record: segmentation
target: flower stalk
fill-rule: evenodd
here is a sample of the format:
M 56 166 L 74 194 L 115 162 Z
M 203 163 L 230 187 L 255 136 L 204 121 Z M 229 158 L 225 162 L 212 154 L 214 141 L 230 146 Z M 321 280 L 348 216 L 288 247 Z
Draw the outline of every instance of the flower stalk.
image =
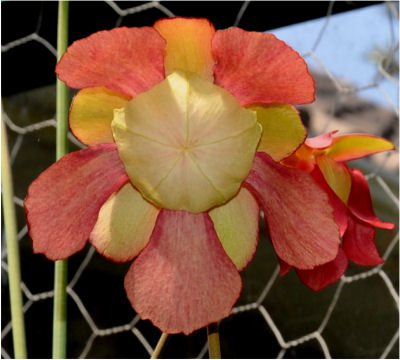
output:
M 67 316 L 67 273 L 68 265 L 67 260 L 62 260 L 55 263 L 54 290 L 53 327 L 53 345 L 52 354 L 53 358 L 66 358 L 66 338 Z M 64 156 L 68 151 L 68 141 L 67 137 L 68 131 L 68 88 L 64 83 L 57 79 L 56 84 L 57 95 L 56 102 L 57 129 L 56 136 L 56 156 L 57 160 Z M 60 1 L 58 13 L 58 34 L 57 43 L 58 61 L 61 57 L 68 45 L 68 1 Z
M 15 358 L 27 358 L 23 305 L 21 286 L 20 260 L 17 236 L 17 227 L 15 209 L 15 205 L 13 201 L 13 195 L 14 197 L 11 168 L 8 149 L 8 145 L 6 129 L 3 118 L 1 122 L 1 170 L 2 192 L 4 222 L 6 235 L 9 285 L 11 309 L 12 327 L 14 354 Z
M 154 351 L 151 357 L 151 359 L 158 359 L 161 352 L 164 347 L 166 341 L 168 337 L 168 334 L 166 333 L 162 333 Z
M 221 359 L 221 354 L 220 345 L 219 334 L 218 325 L 217 323 L 213 323 L 207 326 L 208 343 L 209 351 L 209 358 L 212 359 Z
M 57 93 L 56 104 L 57 129 L 56 138 L 56 159 L 58 160 L 68 152 L 68 119 L 69 103 L 68 88 L 66 84 L 58 79 L 56 81 L 56 89 Z M 59 1 L 58 22 L 57 54 L 58 62 L 66 50 L 68 45 L 68 1 Z

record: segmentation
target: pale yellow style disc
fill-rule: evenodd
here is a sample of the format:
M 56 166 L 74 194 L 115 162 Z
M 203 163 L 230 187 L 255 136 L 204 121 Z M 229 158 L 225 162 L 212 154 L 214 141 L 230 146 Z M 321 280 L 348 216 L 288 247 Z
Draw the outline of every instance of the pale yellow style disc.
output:
M 132 182 L 145 198 L 160 207 L 175 210 L 184 210 L 196 213 L 203 212 L 232 198 L 238 191 L 242 182 L 250 171 L 262 130 L 257 121 L 255 112 L 243 108 L 230 93 L 195 74 L 178 71 L 168 76 L 165 80 L 146 92 L 139 95 L 133 99 L 122 109 L 115 110 L 112 128 L 121 159 Z

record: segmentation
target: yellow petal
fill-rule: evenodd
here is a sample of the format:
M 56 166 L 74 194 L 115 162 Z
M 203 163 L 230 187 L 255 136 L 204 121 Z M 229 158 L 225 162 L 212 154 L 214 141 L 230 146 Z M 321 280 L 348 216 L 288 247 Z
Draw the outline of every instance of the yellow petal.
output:
M 325 179 L 328 184 L 340 199 L 346 204 L 348 200 L 350 192 L 351 186 L 351 177 L 346 167 L 338 163 L 331 158 L 325 155 L 321 155 L 316 157 L 317 164 L 321 171 Z
M 128 103 L 125 109 L 116 111 L 112 126 L 121 159 L 132 182 L 145 198 L 161 207 L 173 210 L 183 210 L 199 213 L 226 202 L 236 194 L 242 182 L 250 170 L 261 131 L 254 112 L 241 107 L 234 97 L 225 90 L 192 73 L 176 72 L 147 92 L 140 94 Z
M 275 161 L 279 161 L 293 153 L 304 141 L 307 135 L 307 132 L 296 109 L 292 105 L 284 104 L 273 104 L 266 106 L 249 106 L 248 108 L 257 111 L 257 120 L 262 125 L 263 131 L 258 150 L 265 152 L 272 157 Z
M 138 255 L 139 252 L 147 245 L 153 230 L 160 209 L 158 209 L 142 198 L 139 192 L 129 183 L 121 188 L 118 192 L 113 194 L 104 204 L 100 210 L 98 219 L 90 235 L 90 241 L 97 250 L 106 257 L 119 262 L 127 261 Z
M 255 252 L 258 243 L 259 223 L 260 210 L 256 201 L 246 188 L 241 188 L 237 196 L 224 205 L 217 207 L 209 212 L 209 214 L 214 224 L 215 229 L 225 251 L 239 270 L 243 269 L 251 260 Z
M 102 143 L 110 143 L 114 142 L 111 127 L 114 109 L 121 108 L 126 105 L 130 97 L 116 91 L 101 87 L 87 88 L 80 91 L 75 97 L 72 102 L 69 117 L 70 128 L 76 137 L 83 143 L 90 146 Z
M 352 135 L 347 135 L 335 137 L 331 147 L 324 152 L 337 161 L 348 161 L 372 155 L 376 153 L 394 149 L 394 145 L 389 141 L 383 138 L 365 134 L 356 134 Z
M 213 81 L 213 68 L 214 62 L 211 50 L 211 41 L 215 32 L 213 25 L 206 19 L 180 18 L 175 18 L 171 19 L 163 19 L 155 23 L 154 27 L 167 42 L 165 57 L 165 66 L 166 76 L 177 70 L 193 72 L 201 76 L 210 81 Z

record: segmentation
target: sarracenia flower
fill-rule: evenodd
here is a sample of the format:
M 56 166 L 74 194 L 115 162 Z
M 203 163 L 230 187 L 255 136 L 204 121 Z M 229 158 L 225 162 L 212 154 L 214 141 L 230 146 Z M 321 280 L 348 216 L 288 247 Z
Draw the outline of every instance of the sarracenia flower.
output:
M 303 145 L 293 154 L 281 162 L 285 165 L 302 169 L 311 173 L 314 178 L 327 192 L 334 210 L 335 218 L 340 227 L 340 232 L 343 239 L 337 257 L 332 261 L 310 270 L 295 269 L 301 281 L 312 289 L 318 291 L 330 284 L 334 283 L 345 273 L 348 263 L 348 259 L 359 265 L 370 266 L 381 264 L 383 260 L 380 256 L 375 243 L 375 227 L 391 230 L 394 228 L 394 224 L 381 221 L 374 213 L 369 187 L 364 175 L 359 169 L 348 169 L 346 162 L 372 155 L 377 153 L 394 149 L 394 145 L 386 139 L 366 134 L 355 134 L 336 136 L 337 131 L 307 139 Z M 289 265 L 280 259 L 281 275 L 285 275 L 290 269 Z
M 312 269 L 335 259 L 339 249 L 340 237 L 328 196 L 308 172 L 283 166 L 278 162 L 290 155 L 304 142 L 306 131 L 293 104 L 309 103 L 314 100 L 314 83 L 302 58 L 292 49 L 270 34 L 247 32 L 237 28 L 217 32 L 206 19 L 173 18 L 157 21 L 153 27 L 115 29 L 96 33 L 71 45 L 56 67 L 57 76 L 70 87 L 82 89 L 72 101 L 69 119 L 71 131 L 87 148 L 67 155 L 41 174 L 30 186 L 25 206 L 34 251 L 54 260 L 67 258 L 84 247 L 87 240 L 104 256 L 119 263 L 135 259 L 125 278 L 125 289 L 132 306 L 143 319 L 149 319 L 165 333 L 187 333 L 228 316 L 241 291 L 240 272 L 253 257 L 258 241 L 260 205 L 263 210 L 273 245 L 279 257 L 288 264 L 299 269 Z

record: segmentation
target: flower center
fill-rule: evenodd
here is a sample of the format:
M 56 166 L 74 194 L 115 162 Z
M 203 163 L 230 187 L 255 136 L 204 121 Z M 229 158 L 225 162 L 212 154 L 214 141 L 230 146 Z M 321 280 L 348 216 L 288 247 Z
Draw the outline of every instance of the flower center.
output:
M 160 207 L 175 210 L 183 210 L 199 213 L 226 202 L 236 194 L 242 182 L 250 170 L 261 134 L 261 127 L 257 122 L 255 112 L 243 108 L 230 93 L 195 74 L 178 71 L 171 74 L 163 81 L 145 93 L 140 94 L 129 102 L 125 108 L 115 110 L 112 125 L 113 134 L 118 147 L 119 153 L 131 181 L 146 199 Z

